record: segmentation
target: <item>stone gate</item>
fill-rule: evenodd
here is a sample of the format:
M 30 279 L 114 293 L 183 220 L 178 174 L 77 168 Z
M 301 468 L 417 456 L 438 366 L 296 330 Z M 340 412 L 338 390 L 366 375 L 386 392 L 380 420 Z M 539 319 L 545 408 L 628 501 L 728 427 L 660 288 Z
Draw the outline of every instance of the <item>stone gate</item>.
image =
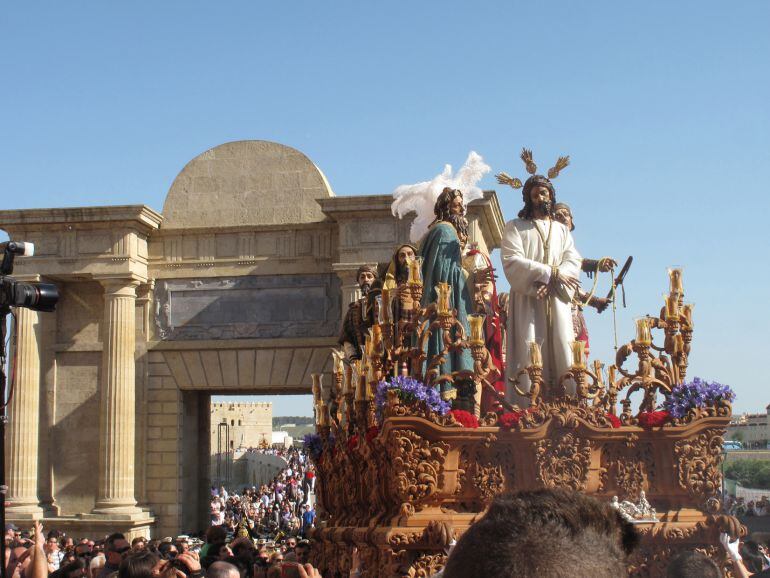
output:
M 10 406 L 7 440 L 8 519 L 19 523 L 43 517 L 45 525 L 80 537 L 120 530 L 132 535 L 170 535 L 207 526 L 210 395 L 215 394 L 254 394 L 309 393 L 311 373 L 330 371 L 329 347 L 335 346 L 340 319 L 356 292 L 355 271 L 362 263 L 389 262 L 394 245 L 408 240 L 409 220 L 398 221 L 390 212 L 390 195 L 336 197 L 322 172 L 301 151 L 266 141 L 239 141 L 216 146 L 192 160 L 173 181 L 161 214 L 144 205 L 0 211 L 0 225 L 12 239 L 35 242 L 36 256 L 17 260 L 16 278 L 57 283 L 62 297 L 55 314 L 16 310 L 17 339 L 11 356 L 16 385 Z M 470 240 L 489 250 L 499 246 L 504 220 L 494 191 L 469 206 Z

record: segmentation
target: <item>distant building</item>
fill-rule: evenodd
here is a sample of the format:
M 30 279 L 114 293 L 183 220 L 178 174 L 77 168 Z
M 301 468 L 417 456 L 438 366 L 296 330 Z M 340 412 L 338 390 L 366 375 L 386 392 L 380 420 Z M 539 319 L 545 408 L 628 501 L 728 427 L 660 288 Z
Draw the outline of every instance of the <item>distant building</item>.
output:
M 770 405 L 767 405 L 765 413 L 748 414 L 746 413 L 733 417 L 727 429 L 726 439 L 741 441 L 744 448 L 750 449 L 755 448 L 766 448 L 770 439 Z
M 240 449 L 255 448 L 265 445 L 272 445 L 272 403 L 266 402 L 232 403 L 228 402 L 211 403 L 211 454 L 217 454 L 221 447 L 222 452 Z

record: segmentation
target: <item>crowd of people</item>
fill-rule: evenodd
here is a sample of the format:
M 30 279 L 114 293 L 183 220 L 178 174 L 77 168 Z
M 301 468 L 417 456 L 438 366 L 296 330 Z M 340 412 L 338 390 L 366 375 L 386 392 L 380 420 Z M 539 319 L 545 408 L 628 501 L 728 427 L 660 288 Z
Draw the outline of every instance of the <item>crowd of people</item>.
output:
M 747 516 L 766 516 L 770 515 L 770 500 L 766 495 L 757 500 L 747 500 L 742 497 L 738 497 L 726 496 L 725 501 L 725 509 L 729 514 L 741 518 Z
M 283 458 L 287 463 L 287 467 L 278 474 L 270 483 L 243 489 L 240 493 L 230 492 L 224 487 L 212 488 L 211 505 L 211 526 L 222 526 L 231 534 L 239 533 L 261 541 L 275 541 L 276 537 L 293 536 L 306 536 L 308 531 L 314 526 L 315 518 L 312 495 L 315 485 L 315 470 L 304 452 L 293 447 L 288 449 L 269 449 L 260 451 Z
M 45 533 L 38 522 L 30 532 L 10 523 L 5 526 L 6 563 L 7 578 L 200 578 L 204 575 L 209 578 L 314 578 L 321 575 L 308 562 L 310 546 L 306 536 L 315 523 L 314 499 L 315 471 L 304 452 L 296 448 L 281 449 L 269 448 L 253 450 L 283 458 L 288 465 L 270 482 L 259 487 L 243 488 L 239 493 L 221 486 L 211 490 L 211 524 L 205 532 L 151 540 L 143 537 L 136 537 L 129 541 L 124 534 L 116 533 L 96 539 L 86 538 L 75 539 L 56 530 Z

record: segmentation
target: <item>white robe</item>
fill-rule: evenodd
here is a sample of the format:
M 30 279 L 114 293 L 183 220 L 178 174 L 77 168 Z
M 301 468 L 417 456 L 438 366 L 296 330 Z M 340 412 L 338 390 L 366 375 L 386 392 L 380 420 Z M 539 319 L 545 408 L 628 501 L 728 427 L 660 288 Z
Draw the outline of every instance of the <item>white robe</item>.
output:
M 543 374 L 546 390 L 550 379 L 557 381 L 571 365 L 571 342 L 575 340 L 571 310 L 572 292 L 565 291 L 549 296 L 552 314 L 550 333 L 547 329 L 545 299 L 537 300 L 535 282 L 548 283 L 552 266 L 557 266 L 561 275 L 578 278 L 582 260 L 574 245 L 571 234 L 563 224 L 550 220 L 532 220 L 514 219 L 506 224 L 501 250 L 502 261 L 506 277 L 511 285 L 507 331 L 507 377 L 514 377 L 519 370 L 529 365 L 529 351 L 528 342 L 535 340 L 541 345 L 544 370 Z M 521 404 L 524 400 L 514 394 L 512 384 L 506 379 L 510 399 Z M 529 391 L 529 380 L 526 375 L 519 380 L 522 391 Z M 543 238 L 547 238 L 551 227 L 548 256 L 544 255 Z M 539 227 L 542 237 L 534 227 Z

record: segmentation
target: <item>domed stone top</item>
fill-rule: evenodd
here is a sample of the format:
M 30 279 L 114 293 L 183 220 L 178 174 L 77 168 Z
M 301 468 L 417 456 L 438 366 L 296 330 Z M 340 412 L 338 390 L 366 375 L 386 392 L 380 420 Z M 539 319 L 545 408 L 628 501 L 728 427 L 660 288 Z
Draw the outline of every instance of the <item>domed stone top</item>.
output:
M 315 199 L 333 197 L 334 193 L 320 169 L 300 151 L 277 143 L 255 140 L 229 142 L 210 149 L 190 161 L 175 179 L 167 195 L 163 209 L 162 229 L 214 227 L 276 225 L 324 221 L 324 215 Z

